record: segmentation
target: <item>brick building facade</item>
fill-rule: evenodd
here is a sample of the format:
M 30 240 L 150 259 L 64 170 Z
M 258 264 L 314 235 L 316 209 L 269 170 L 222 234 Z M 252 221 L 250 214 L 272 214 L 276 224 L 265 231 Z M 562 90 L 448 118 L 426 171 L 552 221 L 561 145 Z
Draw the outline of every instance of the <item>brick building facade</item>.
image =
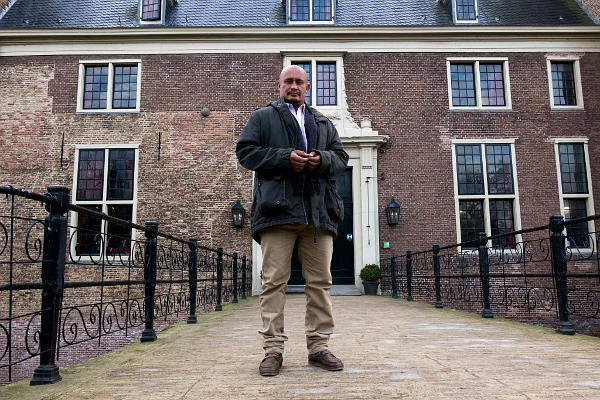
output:
M 277 94 L 275 79 L 283 66 L 295 63 L 308 70 L 313 86 L 310 102 L 334 122 L 350 157 L 349 170 L 337 180 L 347 210 L 334 251 L 334 284 L 350 284 L 362 289 L 358 271 L 367 263 L 378 263 L 382 257 L 468 240 L 480 230 L 492 234 L 545 224 L 551 214 L 561 213 L 568 218 L 597 212 L 600 190 L 598 153 L 600 144 L 600 30 L 597 0 L 503 0 L 363 2 L 359 1 L 273 0 L 195 2 L 188 0 L 122 0 L 100 1 L 0 0 L 0 182 L 42 193 L 47 185 L 60 184 L 71 188 L 72 202 L 137 222 L 157 220 L 162 231 L 199 239 L 201 244 L 252 255 L 254 293 L 260 289 L 260 247 L 250 239 L 248 221 L 240 230 L 231 225 L 230 207 L 238 200 L 249 210 L 252 202 L 253 174 L 240 166 L 234 154 L 236 140 L 252 110 L 269 103 Z M 495 312 L 537 322 L 553 320 L 556 309 L 515 304 L 523 295 L 521 277 L 513 278 L 514 304 L 502 303 L 504 287 L 492 286 Z M 61 367 L 137 339 L 138 326 L 128 336 L 116 335 L 95 347 L 74 347 L 61 353 Z M 105 267 L 84 262 L 68 264 L 67 279 L 81 281 L 99 276 Z M 15 311 L 26 312 L 39 309 L 40 292 L 11 294 Z M 98 302 L 98 290 L 68 290 L 62 307 Z M 535 289 L 525 295 L 543 304 L 549 280 L 534 278 L 524 284 Z M 481 306 L 475 277 L 463 279 L 468 285 L 466 308 L 477 312 Z M 25 262 L 12 277 L 22 282 L 39 279 L 39 266 Z M 413 298 L 430 302 L 434 282 L 421 277 Z M 387 224 L 386 208 L 393 198 L 401 206 L 398 225 Z M 597 318 L 576 322 L 583 331 L 598 334 Z M 22 363 L 13 377 L 29 377 L 35 358 Z M 586 293 L 590 279 L 572 280 L 569 289 Z M 0 251 L 0 282 L 9 281 L 5 255 Z M 104 301 L 120 304 L 124 294 L 106 290 Z M 595 274 L 594 264 L 576 263 L 577 273 Z M 7 291 L 0 293 L 0 319 L 7 315 Z M 63 327 L 80 322 L 76 313 L 64 316 Z M 14 350 L 24 352 L 23 335 L 15 335 Z M 70 224 L 81 227 L 88 222 L 71 213 Z M 106 272 L 114 279 L 128 271 L 117 267 Z M 477 275 L 473 258 L 461 266 Z M 576 310 L 583 297 L 589 309 L 589 298 L 580 295 L 571 305 Z M 414 269 L 431 267 L 423 255 Z M 545 272 L 548 262 L 527 266 Z M 596 232 L 593 222 L 579 229 Z M 29 328 L 15 320 L 13 330 Z M 455 290 L 447 280 L 443 289 Z M 172 320 L 164 317 L 157 328 Z M 140 286 L 131 295 L 142 296 Z M 71 337 L 63 332 L 62 344 Z
M 494 232 L 545 224 L 550 214 L 563 212 L 570 199 L 560 188 L 557 159 L 560 143 L 573 143 L 584 152 L 583 167 L 589 179 L 588 193 L 574 196 L 585 203 L 585 214 L 592 214 L 600 188 L 597 175 L 600 122 L 600 28 L 580 9 L 558 9 L 557 2 L 545 2 L 546 12 L 535 16 L 530 8 L 517 20 L 512 14 L 489 8 L 484 0 L 477 1 L 478 18 L 461 27 L 453 1 L 412 9 L 409 17 L 394 7 L 385 15 L 356 10 L 354 1 L 335 2 L 336 21 L 294 21 L 287 3 L 262 1 L 248 12 L 246 23 L 212 8 L 202 14 L 186 1 L 163 1 L 158 27 L 139 19 L 142 2 L 118 0 L 109 19 L 83 7 L 80 13 L 59 9 L 41 16 L 45 2 L 17 1 L 11 3 L 0 23 L 0 109 L 3 156 L 0 160 L 0 182 L 41 192 L 49 183 L 69 186 L 77 202 L 77 161 L 94 149 L 111 157 L 111 149 L 128 148 L 135 157 L 134 198 L 121 207 L 132 207 L 131 219 L 139 223 L 155 218 L 165 231 L 198 237 L 202 243 L 253 254 L 255 291 L 259 288 L 260 254 L 258 246 L 250 240 L 248 223 L 240 230 L 230 225 L 230 206 L 238 199 L 249 210 L 252 198 L 252 175 L 238 164 L 233 151 L 237 137 L 252 109 L 265 105 L 276 96 L 275 78 L 284 64 L 299 63 L 312 69 L 335 66 L 335 104 L 316 106 L 334 121 L 351 159 L 347 183 L 350 224 L 341 239 L 350 242 L 352 282 L 360 288 L 359 268 L 386 255 L 464 240 L 474 228 Z M 133 109 L 86 109 L 84 79 L 88 67 L 106 66 L 111 85 L 120 65 L 137 67 L 136 78 L 139 88 Z M 511 190 L 496 198 L 487 186 L 480 195 L 460 193 L 457 154 L 464 151 L 483 153 L 505 151 L 504 178 L 511 182 Z M 575 86 L 570 105 L 553 104 L 552 65 L 568 65 Z M 473 80 L 472 104 L 460 105 L 460 98 L 453 95 L 454 68 L 471 68 L 461 77 Z M 481 81 L 501 83 L 503 105 L 483 104 L 483 97 L 500 99 L 482 90 Z M 400 224 L 388 226 L 384 210 L 393 197 L 401 206 Z M 480 71 L 491 65 L 498 69 L 494 79 Z M 461 212 L 479 216 L 477 223 L 460 219 Z M 116 100 L 112 87 L 107 101 Z M 491 205 L 502 208 L 492 216 Z

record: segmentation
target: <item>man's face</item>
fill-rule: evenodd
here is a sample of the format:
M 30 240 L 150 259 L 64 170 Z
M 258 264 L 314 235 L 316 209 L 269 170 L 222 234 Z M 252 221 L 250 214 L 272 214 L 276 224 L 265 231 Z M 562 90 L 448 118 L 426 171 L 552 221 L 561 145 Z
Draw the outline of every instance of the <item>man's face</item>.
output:
M 307 76 L 303 69 L 299 67 L 285 68 L 280 76 L 278 83 L 279 93 L 286 103 L 287 102 L 297 106 L 304 104 L 306 94 L 310 89 L 310 85 L 307 80 Z

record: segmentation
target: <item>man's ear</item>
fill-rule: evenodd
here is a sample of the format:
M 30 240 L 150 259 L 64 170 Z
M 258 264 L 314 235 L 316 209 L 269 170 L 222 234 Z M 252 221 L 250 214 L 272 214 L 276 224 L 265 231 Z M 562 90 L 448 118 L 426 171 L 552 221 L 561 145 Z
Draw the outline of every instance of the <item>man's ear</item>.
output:
M 307 92 L 310 91 L 311 87 L 311 85 L 308 81 L 307 83 Z

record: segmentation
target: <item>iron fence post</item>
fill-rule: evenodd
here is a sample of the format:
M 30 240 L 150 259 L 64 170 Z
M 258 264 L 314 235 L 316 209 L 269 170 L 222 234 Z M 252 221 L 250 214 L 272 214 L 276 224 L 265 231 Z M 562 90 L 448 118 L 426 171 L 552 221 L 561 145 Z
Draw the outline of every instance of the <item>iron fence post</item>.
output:
M 50 384 L 61 380 L 59 368 L 55 363 L 59 337 L 60 314 L 62 302 L 64 283 L 64 274 L 67 231 L 67 219 L 65 215 L 68 210 L 69 200 L 69 189 L 63 186 L 53 186 L 48 187 L 47 197 L 54 199 L 56 203 L 46 203 L 45 208 L 50 214 L 46 217 L 45 222 L 42 268 L 42 280 L 43 286 L 41 304 L 41 321 L 39 343 L 40 365 L 34 370 L 30 385 Z
M 487 237 L 485 233 L 481 232 L 479 235 L 479 243 L 478 250 L 480 273 L 481 288 L 482 288 L 483 305 L 482 318 L 493 318 L 493 314 L 491 310 L 490 301 L 490 293 L 489 270 L 489 256 L 487 244 Z
M 407 284 L 407 301 L 411 301 L 413 300 L 412 295 L 412 275 L 413 271 L 412 266 L 412 252 L 407 250 L 406 255 L 406 262 Z
M 232 303 L 238 303 L 238 256 L 237 252 L 233 252 L 233 268 L 232 272 L 233 278 L 233 296 Z
M 396 256 L 392 256 L 391 261 L 390 267 L 391 273 L 392 294 L 392 298 L 399 298 L 398 293 L 397 287 L 396 270 Z
M 217 280 L 216 284 L 217 284 L 216 302 L 215 311 L 222 311 L 222 292 L 223 270 L 223 248 L 218 246 L 217 251 Z
M 433 261 L 434 265 L 435 287 L 435 293 L 436 297 L 435 308 L 443 308 L 443 304 L 441 298 L 441 271 L 439 251 L 439 245 L 433 245 Z
M 142 333 L 141 338 L 141 342 L 151 342 L 156 340 L 156 334 L 153 326 L 154 318 L 154 309 L 157 266 L 157 243 L 158 223 L 154 221 L 145 222 L 146 229 L 145 234 L 146 238 L 145 243 L 145 258 L 144 271 L 145 293 L 144 303 L 145 313 L 145 328 Z
M 197 285 L 197 254 L 198 240 L 195 238 L 190 238 L 188 244 L 190 250 L 189 259 L 188 269 L 189 289 L 189 305 L 190 303 L 189 315 L 187 319 L 187 324 L 192 324 L 197 322 L 196 311 Z
M 557 332 L 567 335 L 571 335 L 575 334 L 574 325 L 569 321 L 568 298 L 567 268 L 566 251 L 566 238 L 563 233 L 564 227 L 564 217 L 560 214 L 550 216 L 551 243 L 552 255 L 552 265 L 558 305 L 559 321 Z
M 247 269 L 246 255 L 243 255 L 242 258 L 242 291 L 241 295 L 242 299 L 246 299 L 246 286 L 247 282 L 246 267 Z

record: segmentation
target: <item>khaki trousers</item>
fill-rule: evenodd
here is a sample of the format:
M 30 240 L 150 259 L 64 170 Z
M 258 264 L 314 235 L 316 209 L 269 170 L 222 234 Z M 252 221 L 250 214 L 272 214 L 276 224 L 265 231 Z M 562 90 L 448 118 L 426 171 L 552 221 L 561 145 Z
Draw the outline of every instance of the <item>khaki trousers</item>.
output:
M 259 333 L 263 336 L 263 347 L 266 353 L 271 352 L 283 353 L 287 337 L 284 332 L 284 317 L 285 293 L 291 270 L 291 262 L 294 246 L 297 240 L 299 258 L 302 265 L 302 274 L 306 281 L 305 293 L 306 301 L 305 329 L 308 352 L 311 354 L 327 349 L 328 340 L 333 331 L 334 326 L 330 293 L 332 282 L 330 267 L 333 249 L 333 235 L 327 230 L 318 230 L 315 244 L 314 239 L 314 225 L 284 225 L 268 228 L 261 232 L 261 247 L 263 256 L 262 275 L 262 292 L 260 298 L 260 305 L 263 328 Z

